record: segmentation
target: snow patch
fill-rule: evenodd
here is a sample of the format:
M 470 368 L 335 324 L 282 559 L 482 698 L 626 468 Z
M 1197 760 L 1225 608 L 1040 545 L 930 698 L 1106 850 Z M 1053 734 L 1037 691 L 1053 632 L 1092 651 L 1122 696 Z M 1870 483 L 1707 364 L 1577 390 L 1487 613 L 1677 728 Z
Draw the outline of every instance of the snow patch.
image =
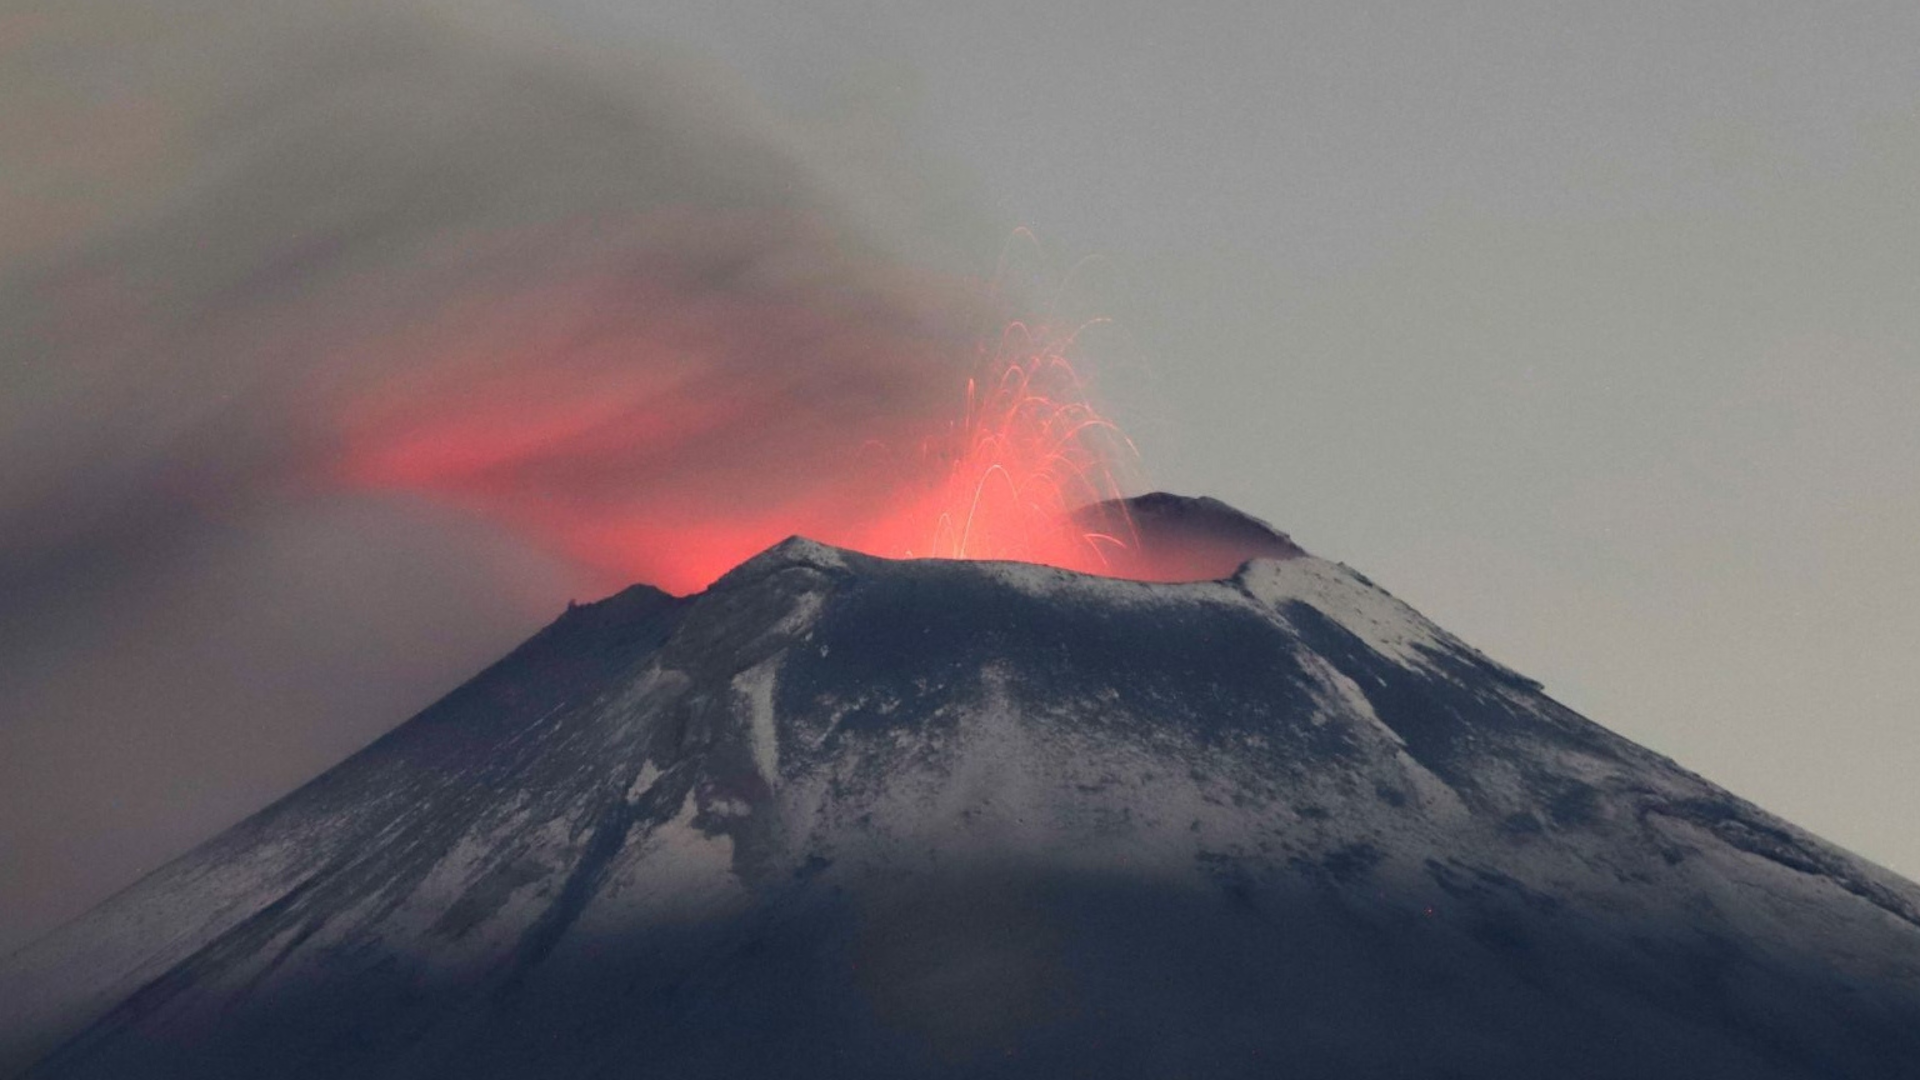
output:
M 774 707 L 774 692 L 782 653 L 736 675 L 731 684 L 745 709 L 751 746 L 757 771 L 770 789 L 775 787 L 779 778 L 780 760 L 777 724 Z
M 638 802 L 661 776 L 663 772 L 651 761 L 644 762 L 641 769 L 627 789 L 625 795 L 626 802 L 630 804 Z
M 1282 561 L 1263 559 L 1248 562 L 1237 579 L 1247 593 L 1276 612 L 1289 602 L 1304 603 L 1326 615 L 1378 653 L 1410 668 L 1429 668 L 1431 651 L 1446 651 L 1453 647 L 1445 634 L 1411 608 L 1343 566 L 1310 556 Z

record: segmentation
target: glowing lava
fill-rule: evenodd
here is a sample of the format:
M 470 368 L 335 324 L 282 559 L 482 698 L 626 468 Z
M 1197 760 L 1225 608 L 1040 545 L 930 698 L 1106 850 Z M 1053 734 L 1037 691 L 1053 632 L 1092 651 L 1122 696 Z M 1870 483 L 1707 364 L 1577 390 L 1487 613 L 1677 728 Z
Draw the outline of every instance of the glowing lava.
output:
M 1121 504 L 1110 502 L 1123 494 L 1115 469 L 1135 454 L 1124 434 L 1092 404 L 1085 381 L 1067 356 L 1073 336 L 1057 341 L 1047 331 L 1017 321 L 1009 325 L 966 388 L 963 418 L 942 437 L 923 444 L 922 453 L 937 470 L 933 497 L 904 505 L 880 533 L 921 531 L 919 539 L 884 538 L 874 553 L 894 556 L 1026 561 L 1091 572 L 1105 572 L 1115 551 L 1133 545 L 1132 527 Z

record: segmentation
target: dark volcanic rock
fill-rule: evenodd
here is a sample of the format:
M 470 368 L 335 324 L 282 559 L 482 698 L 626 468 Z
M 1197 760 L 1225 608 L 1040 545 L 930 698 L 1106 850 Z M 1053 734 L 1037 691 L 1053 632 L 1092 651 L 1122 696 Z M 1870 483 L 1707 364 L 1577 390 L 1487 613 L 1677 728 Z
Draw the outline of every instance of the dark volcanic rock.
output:
M 1230 578 L 1241 565 L 1253 559 L 1291 559 L 1307 554 L 1283 532 L 1216 499 L 1157 493 L 1093 504 L 1078 511 L 1078 519 L 1090 529 L 1119 529 L 1127 542 L 1125 547 L 1107 548 L 1111 572 L 1117 576 L 1153 581 L 1188 582 Z
M 684 601 L 640 588 L 575 610 L 446 699 L 295 794 L 137 885 L 0 968 L 0 1021 L 11 1063 L 37 1077 L 859 1077 L 1898 1077 L 1920 1060 L 1920 891 L 1575 715 L 1348 570 L 1288 547 L 1218 583 L 1143 585 L 1012 564 L 880 561 L 794 540 Z

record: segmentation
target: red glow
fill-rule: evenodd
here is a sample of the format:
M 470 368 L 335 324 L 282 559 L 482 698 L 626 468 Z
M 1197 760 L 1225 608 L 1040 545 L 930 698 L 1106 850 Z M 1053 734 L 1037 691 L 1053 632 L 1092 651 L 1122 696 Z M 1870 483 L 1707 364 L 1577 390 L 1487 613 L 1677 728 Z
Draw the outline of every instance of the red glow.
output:
M 922 279 L 900 288 L 798 278 L 716 288 L 711 275 L 659 274 L 637 280 L 626 274 L 578 280 L 531 295 L 474 297 L 372 358 L 398 374 L 352 392 L 340 405 L 341 452 L 331 479 L 357 490 L 412 493 L 465 508 L 511 529 L 600 575 L 607 588 L 642 580 L 681 594 L 699 590 L 748 557 L 792 535 L 883 556 L 1017 560 L 1160 581 L 1191 576 L 1140 553 L 1132 524 L 1119 506 L 1082 510 L 1125 494 L 1120 476 L 1135 455 L 1130 443 L 1096 407 L 1070 356 L 1074 336 L 1016 320 L 984 348 L 957 328 L 979 318 L 980 292 Z
M 1075 510 L 1122 495 L 1115 468 L 1133 449 L 1119 429 L 1093 406 L 1084 381 L 1065 353 L 1070 340 L 1056 343 L 1046 331 L 1018 322 L 1009 325 L 965 388 L 963 413 L 942 435 L 923 444 L 922 453 L 934 467 L 935 485 L 930 497 L 902 500 L 875 530 L 867 549 L 888 556 L 1025 561 L 1096 573 L 1108 571 L 1111 552 L 1132 545 L 1131 525 L 1117 508 L 1092 521 L 1076 520 Z

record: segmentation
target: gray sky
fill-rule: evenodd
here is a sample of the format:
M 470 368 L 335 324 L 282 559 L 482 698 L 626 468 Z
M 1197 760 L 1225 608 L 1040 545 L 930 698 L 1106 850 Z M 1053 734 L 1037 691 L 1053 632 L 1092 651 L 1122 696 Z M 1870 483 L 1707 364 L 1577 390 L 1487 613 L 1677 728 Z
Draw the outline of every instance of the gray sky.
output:
M 865 355 L 952 337 L 939 305 L 873 282 L 900 268 L 985 275 L 1015 226 L 1031 227 L 1059 266 L 1084 258 L 1067 303 L 1115 319 L 1086 343 L 1099 388 L 1126 424 L 1157 487 L 1220 496 L 1355 567 L 1600 722 L 1865 856 L 1919 876 L 1920 569 L 1909 555 L 1920 499 L 1920 11 L 1909 4 L 930 4 L 830 3 L 657 5 L 541 0 L 538 14 L 401 20 L 385 4 L 197 1 L 136 19 L 125 4 L 4 2 L 0 90 L 15 106 L 0 123 L 0 588 L 0 951 L 40 933 L 386 729 L 539 625 L 565 598 L 609 590 L 605 574 L 454 507 L 291 483 L 341 439 L 310 407 L 417 377 L 403 404 L 522 368 L 465 353 L 501 334 L 580 336 L 547 283 L 627 281 L 611 268 L 669 267 L 677 298 L 832 310 L 821 326 L 762 320 L 745 341 L 694 341 L 696 387 L 761 386 L 769 411 L 855 426 L 925 405 L 911 381 L 818 416 L 810 388 L 873 379 Z M 625 309 L 587 337 L 631 346 L 683 307 Z M 537 371 L 605 391 L 608 368 L 585 347 Z M 830 238 L 786 224 L 721 240 L 714 214 L 829 223 Z M 655 211 L 692 206 L 696 228 L 660 227 Z M 627 470 L 618 482 L 665 494 L 667 481 Z M 765 469 L 749 447 L 717 477 Z M 806 339 L 763 366 L 761 345 Z

